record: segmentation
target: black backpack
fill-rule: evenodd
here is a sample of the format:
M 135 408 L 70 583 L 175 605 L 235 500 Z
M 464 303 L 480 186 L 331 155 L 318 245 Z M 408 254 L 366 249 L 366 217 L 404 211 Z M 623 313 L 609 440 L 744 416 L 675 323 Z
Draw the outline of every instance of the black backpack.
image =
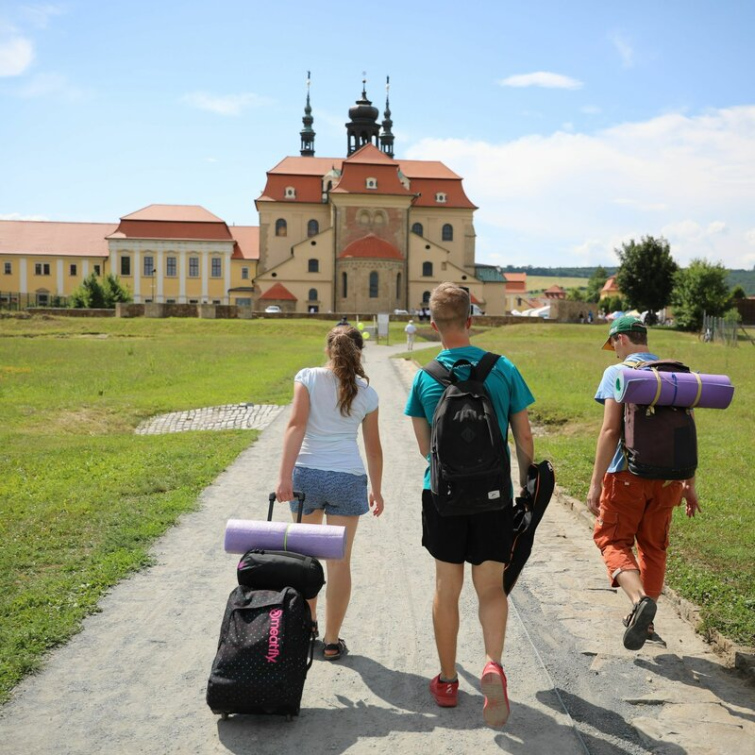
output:
M 683 480 L 693 477 L 698 463 L 696 425 L 691 409 L 683 407 L 624 403 L 622 445 L 627 459 L 629 471 L 639 477 L 650 479 Z M 628 360 L 621 366 L 636 369 L 665 372 L 689 373 L 690 369 L 680 362 L 667 360 L 640 362 Z
M 290 716 L 298 715 L 307 671 L 311 665 L 314 642 L 309 605 L 301 594 L 290 586 L 280 590 L 260 590 L 241 584 L 230 593 L 221 627 L 220 637 L 207 688 L 206 699 L 213 712 L 224 715 L 231 713 L 269 713 Z
M 437 405 L 432 420 L 430 474 L 433 499 L 440 514 L 444 516 L 474 514 L 506 508 L 511 503 L 510 482 L 511 473 L 506 438 L 502 434 L 493 405 L 484 382 L 500 356 L 487 351 L 475 367 L 466 359 L 457 360 L 449 370 L 435 359 L 422 369 L 445 387 Z M 461 381 L 456 373 L 457 367 L 469 367 L 469 378 Z

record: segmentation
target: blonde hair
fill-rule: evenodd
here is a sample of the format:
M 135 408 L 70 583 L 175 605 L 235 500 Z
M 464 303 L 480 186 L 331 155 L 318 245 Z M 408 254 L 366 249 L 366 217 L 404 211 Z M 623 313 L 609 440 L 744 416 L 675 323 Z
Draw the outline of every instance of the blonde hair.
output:
M 358 393 L 357 376 L 361 377 L 369 383 L 369 379 L 365 373 L 361 363 L 361 355 L 364 344 L 363 336 L 358 329 L 349 325 L 338 325 L 329 332 L 327 338 L 327 353 L 334 373 L 338 381 L 338 400 L 337 405 L 342 415 L 347 416 L 351 414 L 351 406 Z
M 467 290 L 453 283 L 445 282 L 438 285 L 432 292 L 430 297 L 429 306 L 432 319 L 441 330 L 447 327 L 463 328 L 470 315 L 470 297 Z

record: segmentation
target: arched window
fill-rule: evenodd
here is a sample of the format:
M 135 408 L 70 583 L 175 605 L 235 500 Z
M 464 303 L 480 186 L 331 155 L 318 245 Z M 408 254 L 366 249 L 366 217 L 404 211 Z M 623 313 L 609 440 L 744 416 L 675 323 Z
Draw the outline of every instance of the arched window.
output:
M 318 300 L 318 294 L 317 289 L 313 288 L 309 290 L 308 296 L 308 300 L 310 301 L 314 301 Z
M 442 228 L 442 241 L 453 241 L 453 226 L 450 224 L 444 224 Z
M 307 227 L 307 234 L 309 238 L 319 233 L 319 222 L 315 219 L 309 219 Z
M 346 272 L 342 272 L 342 298 L 348 298 L 348 277 Z
M 433 262 L 423 262 L 422 269 L 422 275 L 425 277 L 432 277 L 433 273 Z
M 396 282 L 396 291 L 395 296 L 397 300 L 401 300 L 401 281 L 402 277 L 400 271 L 397 275 Z
M 415 234 L 421 236 L 423 235 L 423 226 L 420 222 L 415 222 L 412 226 L 411 231 Z
M 275 229 L 275 235 L 278 237 L 287 237 L 287 223 L 285 219 L 280 218 L 276 220 Z
M 372 271 L 369 275 L 369 298 L 377 298 L 379 290 L 379 277 L 377 271 Z
M 429 291 L 425 291 L 422 296 L 422 300 L 423 304 L 425 304 L 429 303 L 431 292 Z
M 308 273 L 319 273 L 319 260 L 315 258 L 308 259 Z

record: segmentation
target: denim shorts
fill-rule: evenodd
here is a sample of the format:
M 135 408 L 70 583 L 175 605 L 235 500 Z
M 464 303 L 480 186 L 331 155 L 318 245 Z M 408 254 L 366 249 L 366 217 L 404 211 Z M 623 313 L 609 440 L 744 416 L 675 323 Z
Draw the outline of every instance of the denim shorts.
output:
M 295 465 L 293 475 L 293 489 L 305 493 L 304 514 L 309 514 L 318 509 L 324 510 L 326 514 L 344 516 L 359 516 L 367 513 L 369 509 L 366 474 L 357 475 L 348 473 L 320 470 Z M 298 501 L 294 501 L 290 503 L 292 513 L 298 512 Z

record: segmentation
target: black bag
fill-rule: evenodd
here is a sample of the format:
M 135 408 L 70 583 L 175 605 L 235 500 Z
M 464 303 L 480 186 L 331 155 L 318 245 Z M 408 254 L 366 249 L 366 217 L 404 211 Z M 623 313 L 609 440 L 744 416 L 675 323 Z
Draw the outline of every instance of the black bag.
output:
M 511 473 L 506 438 L 502 435 L 493 404 L 483 383 L 500 356 L 487 351 L 475 367 L 467 360 L 458 360 L 449 370 L 435 359 L 422 369 L 445 387 L 434 412 L 431 433 L 431 459 L 430 464 L 431 490 L 436 507 L 441 515 L 465 515 L 503 509 L 511 503 L 510 482 Z M 461 381 L 456 374 L 456 368 L 469 366 L 469 378 Z
M 512 516 L 514 536 L 510 559 L 505 568 L 503 581 L 504 591 L 508 595 L 514 586 L 531 553 L 534 541 L 535 531 L 543 516 L 552 496 L 555 486 L 555 473 L 551 463 L 547 460 L 529 466 L 527 483 L 521 497 L 515 499 Z
M 301 593 L 305 599 L 311 599 L 317 596 L 325 581 L 322 566 L 318 559 L 292 552 L 283 551 L 251 549 L 244 554 L 237 567 L 238 584 L 258 589 L 280 590 L 289 585 Z
M 244 554 L 237 567 L 237 578 L 239 584 L 259 589 L 280 590 L 288 586 L 300 591 L 307 600 L 317 596 L 325 581 L 322 566 L 316 558 L 288 551 L 251 549 Z M 301 522 L 305 497 L 303 492 L 294 491 L 298 503 L 297 522 Z M 272 520 L 276 496 L 273 491 L 269 496 L 268 522 Z
M 225 716 L 230 713 L 264 713 L 291 716 L 298 715 L 305 679 L 312 662 L 314 642 L 311 630 L 311 614 L 307 602 L 299 592 L 288 586 L 281 591 L 259 590 L 241 585 L 230 593 L 221 627 L 220 637 L 207 688 L 207 703 L 214 713 Z
M 685 480 L 694 476 L 698 462 L 696 426 L 691 409 L 671 406 L 626 404 L 624 408 L 622 443 L 630 472 L 642 478 L 670 480 Z M 689 373 L 690 369 L 680 362 L 667 360 L 639 362 L 628 360 L 623 363 L 624 367 L 670 372 Z

